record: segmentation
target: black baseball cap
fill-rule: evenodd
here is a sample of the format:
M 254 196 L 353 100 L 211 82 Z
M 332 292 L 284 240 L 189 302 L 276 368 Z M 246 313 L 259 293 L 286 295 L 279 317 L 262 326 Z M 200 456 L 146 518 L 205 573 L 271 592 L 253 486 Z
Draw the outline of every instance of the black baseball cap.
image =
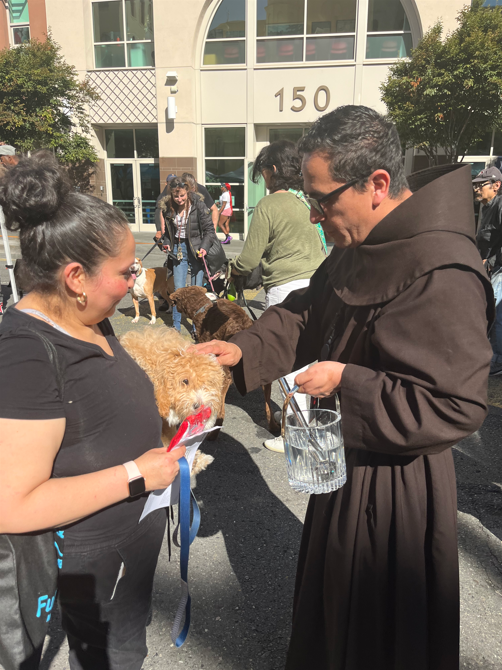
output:
M 472 183 L 479 183 L 487 181 L 491 181 L 494 182 L 498 181 L 502 182 L 502 174 L 498 168 L 494 167 L 489 167 L 479 172 L 477 176 L 472 180 Z

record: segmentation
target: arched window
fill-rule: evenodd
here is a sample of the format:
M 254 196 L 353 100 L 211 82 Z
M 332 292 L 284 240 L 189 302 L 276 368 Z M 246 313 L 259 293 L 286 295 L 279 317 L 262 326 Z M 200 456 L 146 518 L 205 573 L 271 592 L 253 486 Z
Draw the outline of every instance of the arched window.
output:
M 390 60 L 408 56 L 412 47 L 412 36 L 409 22 L 400 0 L 368 0 L 364 3 L 357 0 L 255 0 L 256 16 L 248 19 L 256 22 L 256 43 L 255 60 L 256 64 L 347 61 Z M 208 31 L 204 52 L 203 65 L 245 64 L 245 42 L 246 0 L 223 0 L 218 7 Z M 249 12 L 255 11 L 250 7 Z
M 245 63 L 245 17 L 246 5 L 245 0 L 223 0 L 217 10 L 210 25 L 205 45 L 203 61 L 203 65 L 228 65 Z

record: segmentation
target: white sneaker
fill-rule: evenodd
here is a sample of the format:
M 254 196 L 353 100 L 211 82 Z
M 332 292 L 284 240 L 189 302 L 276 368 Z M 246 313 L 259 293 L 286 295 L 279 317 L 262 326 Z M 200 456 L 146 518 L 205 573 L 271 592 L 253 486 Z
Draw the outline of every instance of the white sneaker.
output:
M 271 451 L 280 453 L 284 453 L 284 445 L 283 438 L 280 436 L 273 438 L 264 441 L 264 447 Z

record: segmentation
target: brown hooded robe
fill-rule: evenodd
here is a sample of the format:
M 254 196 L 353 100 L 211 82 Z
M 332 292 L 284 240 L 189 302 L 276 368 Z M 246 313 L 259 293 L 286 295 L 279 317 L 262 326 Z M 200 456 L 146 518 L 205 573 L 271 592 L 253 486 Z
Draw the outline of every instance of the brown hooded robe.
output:
M 331 331 L 335 331 L 329 359 L 346 364 L 341 383 L 341 405 L 348 480 L 338 492 L 310 497 L 299 557 L 291 638 L 286 670 L 457 670 L 459 665 L 459 590 L 456 522 L 456 487 L 451 446 L 480 427 L 487 409 L 487 378 L 492 351 L 486 335 L 493 308 L 491 288 L 475 246 L 470 167 L 454 166 L 422 171 L 409 181 L 414 195 L 399 205 L 373 229 L 361 247 L 334 250 L 311 279 L 310 288 L 292 293 L 282 305 L 269 308 L 254 326 L 231 339 L 243 350 L 243 360 L 234 370 L 234 379 L 241 394 L 317 360 Z M 333 398 L 320 404 L 334 409 Z

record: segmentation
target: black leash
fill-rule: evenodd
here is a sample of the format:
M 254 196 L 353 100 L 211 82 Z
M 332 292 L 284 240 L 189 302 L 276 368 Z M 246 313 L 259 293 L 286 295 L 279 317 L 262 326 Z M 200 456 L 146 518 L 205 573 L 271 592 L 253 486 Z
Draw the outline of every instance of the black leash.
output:
M 238 299 L 242 299 L 244 303 L 245 306 L 249 312 L 254 321 L 258 320 L 256 316 L 249 306 L 245 297 L 244 292 L 245 291 L 240 291 L 238 295 Z
M 159 246 L 158 242 L 155 242 L 153 246 L 151 248 L 145 255 L 141 260 L 142 263 L 146 257 L 154 250 L 154 248 Z

